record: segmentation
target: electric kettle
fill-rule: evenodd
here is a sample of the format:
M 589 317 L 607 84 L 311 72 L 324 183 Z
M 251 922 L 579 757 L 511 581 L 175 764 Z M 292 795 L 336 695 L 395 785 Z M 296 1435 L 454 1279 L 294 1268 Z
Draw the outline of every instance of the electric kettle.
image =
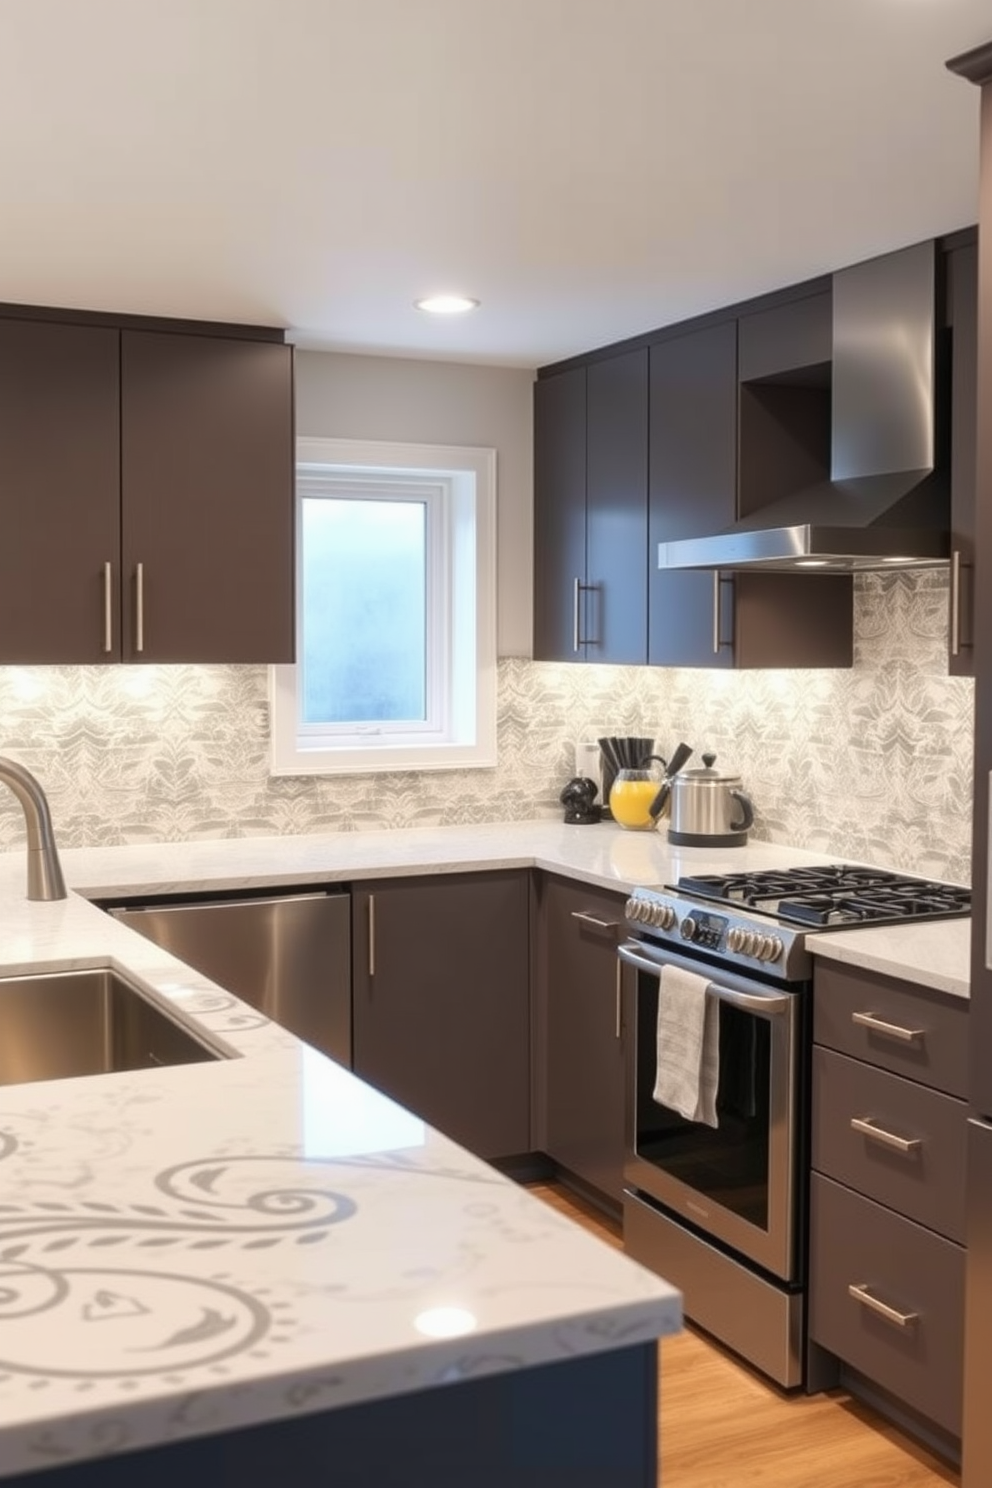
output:
M 705 768 L 682 771 L 671 780 L 668 843 L 681 846 L 722 847 L 746 845 L 748 831 L 755 821 L 752 802 L 743 790 L 740 776 L 723 773 L 714 768 L 716 756 L 710 752 L 702 755 Z

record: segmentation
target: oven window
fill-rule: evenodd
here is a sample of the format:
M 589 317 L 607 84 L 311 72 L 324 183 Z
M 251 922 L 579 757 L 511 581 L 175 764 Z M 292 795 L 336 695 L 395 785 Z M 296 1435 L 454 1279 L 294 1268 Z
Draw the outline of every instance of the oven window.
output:
M 771 1028 L 768 1020 L 721 1002 L 720 1009 L 720 1070 L 717 1101 L 718 1127 L 691 1122 L 654 1101 L 658 985 L 655 977 L 639 977 L 637 1050 L 636 1149 L 638 1156 L 713 1202 L 718 1203 L 763 1230 L 768 1230 L 769 1190 L 768 1186 Z

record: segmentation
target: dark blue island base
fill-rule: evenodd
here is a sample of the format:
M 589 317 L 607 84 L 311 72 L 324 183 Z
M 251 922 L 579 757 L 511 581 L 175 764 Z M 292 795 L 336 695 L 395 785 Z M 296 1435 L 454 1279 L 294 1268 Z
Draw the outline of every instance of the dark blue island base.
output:
M 0 1479 L 0 1488 L 273 1488 L 303 1484 L 305 1488 L 654 1488 L 657 1483 L 657 1346 L 652 1343 L 457 1383 L 405 1395 L 19 1475 Z

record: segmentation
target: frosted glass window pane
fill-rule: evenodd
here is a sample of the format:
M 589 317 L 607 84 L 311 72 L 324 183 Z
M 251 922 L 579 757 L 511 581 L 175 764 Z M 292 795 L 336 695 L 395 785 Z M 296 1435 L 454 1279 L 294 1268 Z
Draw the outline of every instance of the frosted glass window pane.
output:
M 302 719 L 305 724 L 331 724 L 422 721 L 426 718 L 426 503 L 419 501 L 375 500 L 321 498 L 302 501 Z

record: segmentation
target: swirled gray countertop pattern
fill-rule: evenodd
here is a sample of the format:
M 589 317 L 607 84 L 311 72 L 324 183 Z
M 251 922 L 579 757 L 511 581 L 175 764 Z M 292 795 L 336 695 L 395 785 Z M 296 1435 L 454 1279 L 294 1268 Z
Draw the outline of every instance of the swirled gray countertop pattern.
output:
M 619 891 L 727 865 L 728 853 L 668 849 L 661 834 L 537 823 L 75 850 L 63 854 L 71 896 L 53 905 L 26 901 L 23 851 L 0 855 L 0 975 L 112 965 L 208 1034 L 233 1057 L 222 1062 L 0 1089 L 0 1476 L 41 1468 L 648 1340 L 679 1328 L 680 1295 L 662 1280 L 609 1249 L 386 1098 L 87 902 L 90 897 L 536 866 Z M 897 974 L 966 994 L 963 927 L 959 924 L 902 931 L 901 950 L 878 949 L 882 930 L 823 937 L 845 961 L 874 939 L 865 954 Z M 732 866 L 765 867 L 826 859 L 757 842 L 728 856 Z

